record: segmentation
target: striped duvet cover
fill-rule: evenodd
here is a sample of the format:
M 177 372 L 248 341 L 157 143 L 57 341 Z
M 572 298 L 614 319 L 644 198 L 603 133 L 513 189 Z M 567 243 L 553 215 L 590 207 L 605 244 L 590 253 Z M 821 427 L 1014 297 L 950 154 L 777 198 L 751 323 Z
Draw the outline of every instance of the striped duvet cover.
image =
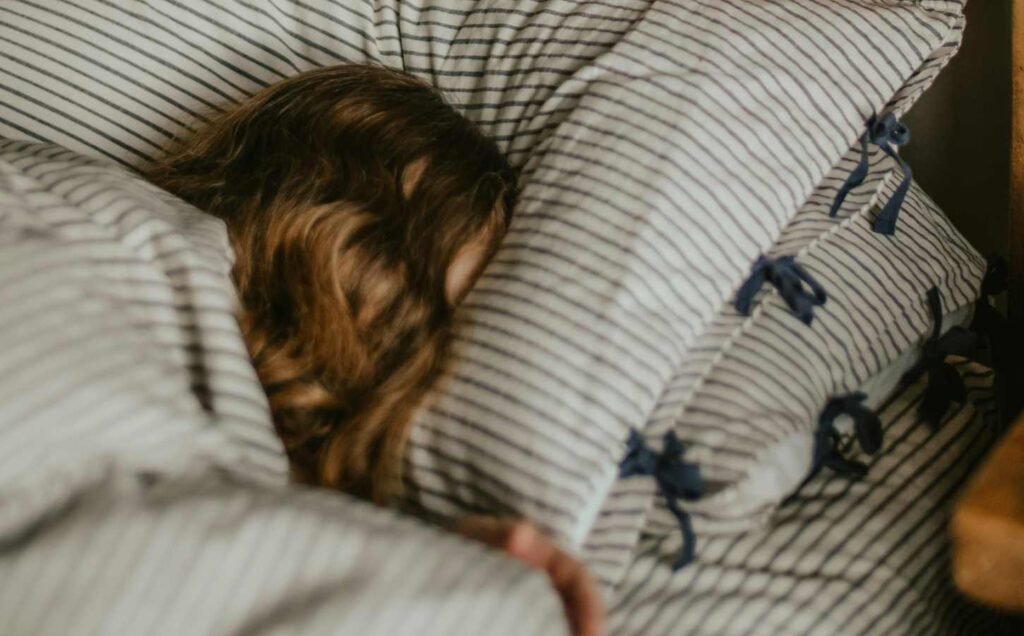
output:
M 286 462 L 234 317 L 226 234 L 222 224 L 114 167 L 52 146 L 2 140 L 0 144 L 0 634 L 6 636 L 162 634 L 545 634 L 566 634 L 561 605 L 543 577 L 489 551 L 339 494 L 286 486 Z

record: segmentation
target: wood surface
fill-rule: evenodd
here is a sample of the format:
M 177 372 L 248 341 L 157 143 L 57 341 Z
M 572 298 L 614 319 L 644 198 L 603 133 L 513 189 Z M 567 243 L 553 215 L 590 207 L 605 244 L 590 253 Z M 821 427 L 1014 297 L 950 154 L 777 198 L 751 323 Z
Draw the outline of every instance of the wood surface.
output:
M 956 506 L 951 525 L 954 580 L 958 588 L 967 596 L 985 605 L 1014 612 L 1024 612 L 1024 416 L 1014 424 L 1010 432 L 969 482 Z

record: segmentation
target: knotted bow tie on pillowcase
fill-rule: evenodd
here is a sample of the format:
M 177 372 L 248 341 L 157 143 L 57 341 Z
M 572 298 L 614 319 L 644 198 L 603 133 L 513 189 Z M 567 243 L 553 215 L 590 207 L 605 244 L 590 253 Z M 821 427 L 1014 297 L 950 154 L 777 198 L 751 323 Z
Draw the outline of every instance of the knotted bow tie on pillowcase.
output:
M 1012 347 L 1005 346 L 1012 339 L 1009 322 L 993 305 L 991 298 L 1007 290 L 1008 282 L 1008 266 L 1004 258 L 992 254 L 988 260 L 987 268 L 981 287 L 981 293 L 974 306 L 974 315 L 969 329 L 978 335 L 981 342 L 979 348 L 985 348 L 988 355 L 987 365 L 995 372 L 994 382 L 998 404 L 1005 404 L 1006 380 L 1006 371 L 1013 364 Z
M 704 485 L 697 465 L 683 461 L 684 446 L 673 430 L 665 433 L 662 453 L 657 453 L 646 444 L 644 438 L 635 430 L 631 430 L 627 445 L 627 452 L 620 465 L 619 477 L 650 476 L 654 478 L 659 491 L 665 499 L 667 506 L 678 521 L 683 541 L 682 548 L 673 565 L 674 572 L 692 562 L 695 555 L 695 536 L 689 515 L 679 507 L 678 500 L 694 501 L 704 495 Z
M 943 313 L 941 297 L 938 289 L 933 287 L 927 293 L 928 303 L 933 322 L 933 329 L 920 360 L 901 378 L 904 386 L 911 384 L 923 375 L 927 373 L 928 385 L 919 408 L 919 413 L 922 419 L 937 429 L 952 402 L 961 403 L 966 400 L 966 388 L 963 380 L 955 367 L 946 362 L 946 357 L 952 355 L 971 358 L 979 346 L 980 338 L 977 334 L 958 326 L 942 334 L 942 317 Z
M 874 455 L 881 449 L 883 441 L 883 432 L 878 415 L 862 404 L 866 397 L 865 393 L 857 392 L 832 398 L 820 415 L 815 438 L 814 464 L 811 475 L 815 474 L 823 465 L 842 475 L 859 479 L 866 475 L 868 470 L 866 464 L 846 458 L 841 451 L 842 437 L 835 426 L 836 419 L 841 415 L 846 415 L 852 418 L 854 423 L 854 438 L 866 454 Z
M 873 226 L 874 231 L 888 236 L 894 233 L 898 216 L 912 179 L 912 168 L 902 159 L 894 148 L 905 145 L 910 139 L 909 129 L 890 112 L 880 116 L 872 116 L 867 124 L 867 128 L 861 139 L 861 155 L 859 164 L 851 173 L 837 194 L 830 211 L 830 216 L 835 216 L 849 192 L 864 182 L 868 172 L 868 144 L 872 143 L 879 147 L 885 154 L 898 162 L 903 173 L 903 180 L 893 195 L 883 208 Z
M 754 298 L 765 282 L 772 284 L 794 314 L 806 325 L 811 325 L 814 307 L 823 305 L 828 299 L 824 290 L 792 256 L 783 256 L 776 259 L 760 256 L 753 266 L 751 274 L 737 292 L 734 306 L 742 315 L 749 315 Z

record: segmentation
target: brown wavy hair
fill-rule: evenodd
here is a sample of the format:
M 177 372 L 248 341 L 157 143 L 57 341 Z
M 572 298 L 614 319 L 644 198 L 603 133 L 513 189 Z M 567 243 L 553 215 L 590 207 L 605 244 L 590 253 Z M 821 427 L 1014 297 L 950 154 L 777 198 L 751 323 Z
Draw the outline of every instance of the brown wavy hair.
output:
M 257 372 L 269 399 L 275 425 L 298 479 L 385 501 L 401 491 L 403 456 L 412 412 L 439 370 L 447 345 L 455 300 L 446 296 L 446 276 L 457 255 L 469 245 L 489 259 L 504 234 L 512 209 L 515 176 L 497 147 L 428 85 L 407 74 L 367 65 L 343 65 L 302 73 L 271 86 L 212 119 L 198 133 L 178 144 L 147 175 L 154 183 L 226 222 L 236 259 L 232 273 L 240 301 L 239 323 Z

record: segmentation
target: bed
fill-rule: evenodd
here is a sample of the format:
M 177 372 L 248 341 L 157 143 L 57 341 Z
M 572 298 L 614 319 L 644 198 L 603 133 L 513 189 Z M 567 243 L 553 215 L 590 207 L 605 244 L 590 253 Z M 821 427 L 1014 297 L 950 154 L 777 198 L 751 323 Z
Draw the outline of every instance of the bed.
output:
M 779 511 L 768 529 L 703 546 L 697 563 L 673 577 L 668 565 L 672 549 L 650 540 L 641 547 L 613 606 L 614 633 L 631 634 L 982 634 L 1013 633 L 1010 621 L 977 609 L 958 596 L 952 587 L 945 548 L 946 521 L 961 484 L 1000 433 L 991 392 L 991 372 L 983 367 L 969 369 L 971 400 L 951 414 L 937 435 L 918 426 L 914 407 L 921 398 L 921 385 L 893 397 L 881 410 L 889 438 L 896 440 L 877 461 L 868 480 L 854 484 L 836 477 L 823 475 L 806 483 Z
M 15 406 L 36 405 L 31 380 L 63 367 L 67 381 L 41 397 L 53 403 L 1 438 L 0 553 L 0 632 L 13 634 L 62 633 L 84 625 L 99 633 L 564 633 L 558 606 L 539 578 L 459 540 L 357 502 L 284 487 L 286 471 L 241 342 L 232 336 L 225 246 L 209 239 L 203 220 L 169 200 L 141 204 L 155 195 L 139 183 L 117 196 L 106 163 L 135 165 L 181 122 L 186 89 L 143 113 L 134 106 L 163 60 L 146 47 L 186 39 L 173 20 L 202 20 L 186 5 L 144 2 L 127 9 L 106 2 L 45 5 L 26 0 L 3 8 L 12 25 L 2 34 L 9 62 L 38 28 L 46 35 L 45 57 L 3 71 L 12 91 L 2 103 L 3 153 L 5 277 L 0 289 L 37 289 L 4 308 L 0 317 L 12 322 L 76 307 L 70 280 L 110 288 L 71 325 L 34 321 L 2 335 L 4 352 L 33 337 L 99 343 L 83 353 L 71 347 L 39 360 L 0 355 L 0 370 L 30 379 L 1 388 Z M 887 445 L 869 460 L 870 473 L 860 482 L 817 471 L 767 515 L 760 508 L 751 529 L 705 532 L 701 519 L 717 521 L 714 510 L 694 509 L 699 541 L 694 550 L 681 535 L 663 530 L 649 487 L 624 490 L 602 518 L 628 521 L 625 531 L 611 524 L 612 549 L 604 552 L 574 534 L 579 523 L 559 535 L 591 561 L 606 583 L 611 634 L 1017 634 L 1020 622 L 970 604 L 952 588 L 946 526 L 959 489 L 1001 435 L 1004 425 L 992 369 L 964 358 L 949 358 L 967 391 L 934 431 L 921 424 L 918 410 L 927 389 L 923 379 L 878 398 L 876 410 Z M 176 70 L 218 67 L 223 86 L 192 72 L 180 74 L 200 105 L 214 95 L 234 99 L 267 76 L 331 59 L 322 31 L 298 20 L 287 38 L 255 40 L 245 35 L 248 19 L 243 11 L 234 25 L 220 24 L 231 59 L 185 50 L 171 53 Z M 426 74 L 447 69 L 446 24 L 471 11 L 473 3 L 451 2 L 434 14 L 409 3 L 376 2 L 362 28 L 382 30 L 360 53 Z M 1010 226 L 1008 245 L 981 245 L 1009 256 L 1009 317 L 1018 323 L 1024 312 L 1024 120 L 1018 111 L 1012 212 L 985 208 L 985 219 Z M 499 109 L 492 130 L 533 171 L 526 148 L 539 132 L 560 126 L 573 96 L 555 91 L 544 99 L 556 115 L 541 114 L 512 90 Z M 85 114 L 49 119 L 64 65 L 102 69 L 95 84 L 77 84 Z M 915 141 L 919 156 L 932 155 L 933 178 L 970 173 L 965 157 L 945 152 L 955 131 L 931 131 Z M 116 396 L 123 375 L 139 392 L 122 407 L 134 415 L 109 428 L 74 387 Z M 124 268 L 80 269 L 56 239 L 127 240 L 134 252 L 99 243 L 103 258 Z M 942 121 L 945 92 L 977 91 L 976 76 L 955 74 L 914 112 Z M 564 17 L 579 9 L 570 3 L 532 3 L 526 8 L 484 3 L 509 23 L 545 12 Z M 869 212 L 898 186 L 898 169 L 878 175 L 876 192 L 850 192 L 850 203 Z M 637 2 L 582 11 L 589 20 L 613 9 L 622 25 L 649 18 Z M 439 491 L 451 482 L 468 491 L 466 476 L 423 461 L 421 468 Z M 136 21 L 150 3 L 167 19 L 142 47 Z M 105 333 L 136 330 L 140 323 L 149 330 L 123 348 L 103 346 Z M 78 462 L 84 447 L 66 440 L 87 440 L 99 457 L 115 457 L 125 449 L 132 461 Z M 294 3 L 312 14 L 338 16 L 351 9 L 344 3 Z M 444 511 L 453 501 L 425 487 L 417 504 Z M 286 10 L 241 4 L 236 6 L 266 15 L 267 23 L 287 24 Z M 451 71 L 446 89 L 476 100 L 466 78 Z M 995 24 L 982 14 L 992 3 L 968 3 L 968 24 Z M 937 201 L 956 220 L 980 216 L 951 199 Z M 602 76 L 565 67 L 547 71 L 600 85 Z M 552 63 L 588 56 L 614 60 L 616 46 L 581 51 Z M 158 438 L 138 434 L 156 420 L 181 423 Z M 472 505 L 491 502 L 497 489 L 473 483 Z M 182 398 L 196 382 L 209 389 L 204 404 Z M 275 51 L 257 65 L 237 52 L 243 50 Z M 55 142 L 88 155 L 86 161 L 68 156 L 57 146 L 25 144 Z M 951 15 L 960 12 L 960 2 L 925 2 Z M 856 161 L 856 152 L 829 189 L 834 194 Z M 343 22 L 339 32 L 356 39 L 367 34 Z M 72 421 L 80 428 L 48 431 L 47 424 Z M 181 292 L 192 284 L 207 294 L 191 298 Z M 679 569 L 679 556 L 690 548 L 694 560 Z M 132 75 L 133 65 L 147 68 L 145 82 Z M 902 368 L 896 368 L 884 386 L 895 387 Z M 601 22 L 594 38 L 618 28 Z M 1020 34 L 1023 0 L 1014 0 Z M 109 38 L 119 55 L 97 45 Z M 956 48 L 942 41 L 933 56 Z M 538 54 L 531 39 L 522 56 Z M 1020 381 L 1011 365 L 1005 382 Z M 978 282 L 965 272 L 961 288 Z M 110 103 L 108 89 L 126 97 Z M 1023 343 L 1011 342 L 1017 360 Z M 481 45 L 467 35 L 462 46 Z
M 712 546 L 692 571 L 672 579 L 666 565 L 673 550 L 650 540 L 640 550 L 614 606 L 616 633 L 655 634 L 1018 634 L 1024 628 L 1019 612 L 1021 571 L 999 567 L 1001 541 L 1019 541 L 1019 518 L 990 506 L 1019 491 L 1019 484 L 987 481 L 974 493 L 993 522 L 957 537 L 968 562 L 957 566 L 971 572 L 956 589 L 947 548 L 948 523 L 964 485 L 1000 441 L 1019 406 L 1019 391 L 1009 390 L 1008 404 L 997 405 L 984 368 L 972 371 L 972 405 L 950 416 L 940 435 L 924 441 L 928 433 L 904 427 L 913 419 L 911 404 L 920 397 L 920 386 L 893 396 L 883 410 L 887 428 L 904 431 L 882 462 L 892 467 L 875 482 L 850 487 L 821 479 L 810 481 L 784 506 L 769 530 Z M 916 129 L 929 131 L 911 154 L 925 164 L 922 177 L 953 178 L 947 187 L 988 205 L 988 213 L 972 218 L 974 208 L 951 196 L 941 203 L 987 249 L 1007 254 L 1010 261 L 1008 307 L 1011 324 L 1019 324 L 1024 313 L 1024 241 L 1021 234 L 1024 212 L 1024 2 L 968 5 L 968 43 L 951 71 L 911 115 Z M 1009 174 L 1001 177 L 969 163 L 974 159 L 952 151 L 948 122 L 976 121 L 973 109 L 994 108 L 1006 116 L 997 121 L 973 124 L 975 138 L 990 139 L 1012 157 Z M 944 443 L 959 447 L 954 464 L 935 461 Z M 1020 386 L 1019 363 L 1005 369 L 1007 386 Z M 1017 467 L 991 465 L 1003 481 L 1016 474 Z M 1012 329 L 1012 359 L 1020 360 L 1020 332 Z M 971 70 L 989 66 L 1012 74 L 971 75 Z M 1005 458 L 1013 462 L 1018 455 L 1008 446 Z M 930 506 L 931 516 L 922 515 L 918 507 Z M 981 602 L 1001 606 L 1003 610 L 987 609 Z M 958 425 L 974 418 L 977 427 Z M 937 455 L 914 459 L 921 451 Z M 974 97 L 959 102 L 965 91 Z M 964 184 L 986 185 L 972 190 Z

